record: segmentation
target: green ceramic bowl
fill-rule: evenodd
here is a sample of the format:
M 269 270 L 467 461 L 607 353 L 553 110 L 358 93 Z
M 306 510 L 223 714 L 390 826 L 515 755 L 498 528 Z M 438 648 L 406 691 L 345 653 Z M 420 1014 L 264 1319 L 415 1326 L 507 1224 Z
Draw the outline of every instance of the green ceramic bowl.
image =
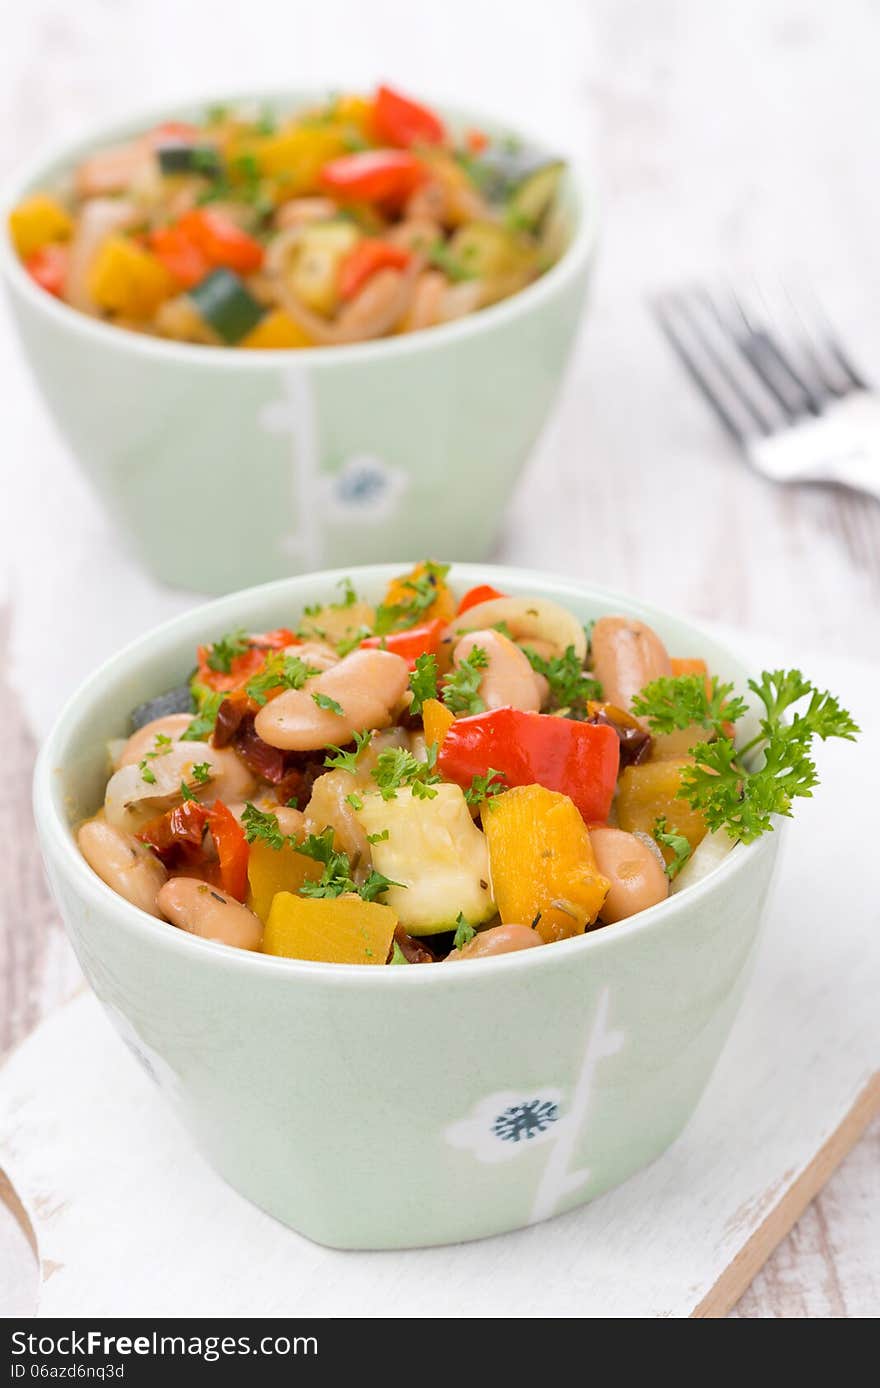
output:
M 15 256 L 7 228 L 9 208 L 34 189 L 54 186 L 87 151 L 128 137 L 161 119 L 197 117 L 206 102 L 187 109 L 153 112 L 55 151 L 31 165 L 7 192 L 3 207 L 0 253 L 15 320 L 39 387 L 61 433 L 113 518 L 153 574 L 174 585 L 215 593 L 325 566 L 379 561 L 396 552 L 444 553 L 452 558 L 481 559 L 496 539 L 506 502 L 552 406 L 571 349 L 594 256 L 596 224 L 594 195 L 580 174 L 570 173 L 563 193 L 572 239 L 560 262 L 536 283 L 510 299 L 455 323 L 410 335 L 342 348 L 275 352 L 213 349 L 176 344 L 108 326 L 69 308 L 35 286 Z M 264 93 L 256 99 L 286 108 L 316 94 Z M 505 132 L 471 112 L 450 123 Z
M 327 599 L 341 572 L 294 578 L 226 598 L 182 616 L 128 647 L 99 670 L 71 699 L 42 750 L 35 776 L 35 812 L 49 877 L 82 967 L 115 1026 L 177 1110 L 208 1161 L 244 1196 L 317 1242 L 345 1248 L 382 1248 L 447 1243 L 499 1233 L 549 1217 L 597 1196 L 661 1154 L 687 1124 L 718 1059 L 741 1001 L 776 852 L 778 833 L 737 849 L 705 880 L 625 923 L 534 951 L 479 961 L 388 969 L 320 964 L 249 954 L 192 937 L 139 911 L 105 886 L 80 857 L 71 827 L 100 804 L 106 777 L 106 741 L 126 734 L 130 708 L 181 681 L 197 642 L 238 626 L 260 630 L 292 622 L 304 604 Z M 713 671 L 743 687 L 748 674 L 734 657 L 683 621 L 597 589 L 518 570 L 457 565 L 450 578 L 459 591 L 485 580 L 512 594 L 537 594 L 560 601 L 584 619 L 625 610 L 653 624 L 674 652 L 705 655 Z M 358 590 L 375 599 L 402 564 L 352 571 Z

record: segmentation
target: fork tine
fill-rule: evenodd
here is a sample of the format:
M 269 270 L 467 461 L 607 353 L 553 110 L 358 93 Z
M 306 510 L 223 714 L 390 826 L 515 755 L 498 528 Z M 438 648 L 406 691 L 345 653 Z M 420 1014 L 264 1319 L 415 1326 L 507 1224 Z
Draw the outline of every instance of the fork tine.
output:
M 780 346 L 778 335 L 774 336 L 767 325 L 771 320 L 768 314 L 766 299 L 760 295 L 765 314 L 763 323 L 753 312 L 749 312 L 742 296 L 731 290 L 732 300 L 747 332 L 747 337 L 740 342 L 741 349 L 783 407 L 797 417 L 805 413 L 820 414 L 827 394 L 823 389 L 811 385 Z
M 843 391 L 838 393 L 847 393 L 851 390 L 869 390 L 867 382 L 844 351 L 827 315 L 814 292 L 810 290 L 804 295 L 810 299 L 811 318 L 814 326 L 810 334 L 821 346 L 836 365 L 842 374 L 844 385 Z M 795 313 L 807 331 L 803 315 L 800 309 L 789 295 Z
M 737 400 L 724 373 L 713 367 L 710 356 L 703 352 L 701 356 L 681 328 L 681 322 L 675 311 L 678 300 L 676 295 L 670 293 L 654 297 L 650 304 L 657 323 L 690 376 L 725 428 L 739 446 L 745 445 L 756 432 L 762 432 L 753 418 L 737 410 Z

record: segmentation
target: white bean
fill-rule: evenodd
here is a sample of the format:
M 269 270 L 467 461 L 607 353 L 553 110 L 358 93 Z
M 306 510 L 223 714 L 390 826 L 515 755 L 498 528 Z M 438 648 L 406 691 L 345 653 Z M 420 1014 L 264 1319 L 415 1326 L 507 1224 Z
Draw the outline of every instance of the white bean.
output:
M 592 656 L 594 673 L 601 684 L 605 701 L 629 712 L 634 697 L 650 682 L 659 677 L 672 675 L 672 667 L 666 648 L 653 630 L 641 621 L 623 616 L 609 616 L 599 619 L 595 624 L 592 633 Z
M 470 632 L 459 640 L 454 650 L 453 663 L 457 668 L 476 647 L 484 651 L 488 659 L 479 686 L 479 695 L 487 709 L 511 707 L 524 711 L 539 711 L 547 695 L 547 684 L 543 677 L 536 674 L 524 652 L 513 642 L 499 631 L 489 629 Z
M 256 716 L 255 731 L 269 745 L 286 750 L 317 750 L 329 744 L 344 745 L 352 739 L 355 732 L 387 727 L 393 720 L 393 711 L 408 687 L 409 668 L 402 658 L 388 651 L 369 649 L 354 651 L 336 665 L 307 681 L 302 689 L 286 691 L 265 705 Z M 341 706 L 341 714 L 316 702 L 316 694 Z
M 167 874 L 161 862 L 139 840 L 102 820 L 95 818 L 84 823 L 77 832 L 77 839 L 80 850 L 91 868 L 109 887 L 134 905 L 154 916 L 160 915 L 157 898 L 160 889 L 166 881 Z
M 179 740 L 192 721 L 192 714 L 180 713 L 157 718 L 139 728 L 124 744 L 115 762 L 115 768 L 138 763 L 149 753 L 161 752 L 162 746 L 160 739 L 166 738 L 174 742 Z
M 246 907 L 218 888 L 194 878 L 179 877 L 170 879 L 158 893 L 158 904 L 161 912 L 172 924 L 189 933 L 242 949 L 255 951 L 261 949 L 263 926 L 258 917 Z

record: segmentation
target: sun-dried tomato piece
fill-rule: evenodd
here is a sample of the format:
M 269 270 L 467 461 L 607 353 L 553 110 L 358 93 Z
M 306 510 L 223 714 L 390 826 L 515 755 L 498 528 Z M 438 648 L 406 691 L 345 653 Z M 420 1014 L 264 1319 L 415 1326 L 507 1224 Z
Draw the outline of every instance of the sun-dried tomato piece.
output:
M 620 744 L 620 758 L 619 767 L 621 771 L 627 766 L 639 764 L 647 759 L 650 754 L 653 740 L 650 733 L 629 713 L 609 703 L 594 701 L 589 701 L 587 705 L 587 722 L 611 727 L 617 733 Z
M 436 962 L 435 956 L 423 942 L 409 935 L 399 923 L 395 928 L 393 937 L 408 963 L 412 964 Z
M 260 738 L 255 730 L 253 717 L 248 716 L 242 719 L 234 734 L 233 741 L 235 750 L 248 767 L 257 775 L 271 784 L 277 784 L 283 779 L 286 769 L 286 754 L 280 749 L 274 748 Z
M 153 849 L 166 867 L 172 867 L 184 863 L 195 864 L 202 856 L 202 845 L 208 814 L 208 808 L 195 800 L 188 800 L 152 820 L 138 832 L 137 837 Z

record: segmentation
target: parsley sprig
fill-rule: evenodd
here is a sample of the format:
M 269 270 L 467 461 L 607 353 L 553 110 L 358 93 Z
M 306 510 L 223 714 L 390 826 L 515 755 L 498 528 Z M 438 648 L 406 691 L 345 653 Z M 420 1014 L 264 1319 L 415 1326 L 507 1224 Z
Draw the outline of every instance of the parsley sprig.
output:
M 459 912 L 456 922 L 456 928 L 453 942 L 453 946 L 456 950 L 460 950 L 474 938 L 477 932 L 473 926 L 464 918 L 463 913 Z
M 720 735 L 724 724 L 736 722 L 748 709 L 743 697 L 733 695 L 733 683 L 720 684 L 716 676 L 707 681 L 702 674 L 689 674 L 673 677 L 661 677 L 649 683 L 632 701 L 632 712 L 638 717 L 647 719 L 652 732 L 665 734 L 695 726 L 710 730 Z
M 372 739 L 372 732 L 355 732 L 354 737 L 354 751 L 348 751 L 333 745 L 329 745 L 326 750 L 332 755 L 326 755 L 324 765 L 329 768 L 346 770 L 353 775 L 357 774 L 359 758 Z
M 421 715 L 424 703 L 428 700 L 437 698 L 438 684 L 438 669 L 436 657 L 432 654 L 426 653 L 416 657 L 415 666 L 410 676 L 410 686 L 411 696 L 410 713 L 415 716 Z
M 371 774 L 384 800 L 390 800 L 396 797 L 397 789 L 410 788 L 414 797 L 421 799 L 432 799 L 436 797 L 436 785 L 442 779 L 435 769 L 438 751 L 437 743 L 427 745 L 425 762 L 417 760 L 409 750 L 399 747 L 386 748 L 379 755 Z
M 224 636 L 214 643 L 210 649 L 207 659 L 208 668 L 216 672 L 230 674 L 233 660 L 247 651 L 251 644 L 250 637 L 244 629 L 239 629 Z
M 564 713 L 571 718 L 584 719 L 587 711 L 586 706 L 588 701 L 602 699 L 601 684 L 584 669 L 573 646 L 569 645 L 561 657 L 544 658 L 531 648 L 524 647 L 524 652 L 535 671 L 547 678 L 553 708 Z
M 652 831 L 652 835 L 657 843 L 669 849 L 673 856 L 665 867 L 666 874 L 670 881 L 674 880 L 690 857 L 692 850 L 688 839 L 683 835 L 670 828 L 665 816 L 657 817 Z
M 484 648 L 475 645 L 446 678 L 443 688 L 443 701 L 448 709 L 456 715 L 472 715 L 484 711 L 485 703 L 478 693 L 484 671 L 489 665 L 488 656 Z
M 242 824 L 247 842 L 263 841 L 278 852 L 288 844 L 297 852 L 322 864 L 322 872 L 319 880 L 303 882 L 298 894 L 313 898 L 334 898 L 349 893 L 358 894 L 367 902 L 377 901 L 391 886 L 402 886 L 374 869 L 359 887 L 353 879 L 350 856 L 334 847 L 334 830 L 329 826 L 319 834 L 310 834 L 301 840 L 282 832 L 276 813 L 261 811 L 249 801 L 242 814 Z
M 764 672 L 759 681 L 749 680 L 748 687 L 763 707 L 759 732 L 738 749 L 724 726 L 740 719 L 747 710 L 745 699 L 733 695 L 733 687 L 713 679 L 707 684 L 700 675 L 658 679 L 647 686 L 633 703 L 633 712 L 647 719 L 653 731 L 664 732 L 697 724 L 717 735 L 712 741 L 698 743 L 690 749 L 694 764 L 683 769 L 678 795 L 703 815 L 710 831 L 723 828 L 731 838 L 748 844 L 773 828 L 773 815 L 791 816 L 793 800 L 810 796 L 819 778 L 810 752 L 814 738 L 854 740 L 860 730 L 851 716 L 830 693 L 820 691 L 797 670 Z M 748 768 L 749 753 L 763 751 L 763 757 L 754 771 Z M 799 711 L 793 706 L 808 701 Z
M 380 605 L 376 610 L 373 635 L 381 636 L 416 625 L 436 600 L 438 586 L 446 578 L 450 565 L 426 561 L 423 572 L 418 577 L 404 580 L 402 586 L 409 596 L 395 603 Z
M 506 780 L 505 773 L 490 767 L 485 775 L 474 775 L 470 786 L 464 792 L 466 802 L 471 805 L 480 806 L 509 788 Z
M 261 707 L 265 704 L 270 693 L 279 688 L 298 690 L 302 688 L 308 679 L 321 673 L 316 667 L 308 665 L 301 657 L 280 652 L 273 652 L 267 658 L 261 670 L 247 682 L 245 689 L 248 696 Z
M 182 735 L 180 740 L 203 741 L 210 737 L 213 732 L 220 707 L 227 696 L 222 692 L 211 692 L 202 698 L 197 712 Z

